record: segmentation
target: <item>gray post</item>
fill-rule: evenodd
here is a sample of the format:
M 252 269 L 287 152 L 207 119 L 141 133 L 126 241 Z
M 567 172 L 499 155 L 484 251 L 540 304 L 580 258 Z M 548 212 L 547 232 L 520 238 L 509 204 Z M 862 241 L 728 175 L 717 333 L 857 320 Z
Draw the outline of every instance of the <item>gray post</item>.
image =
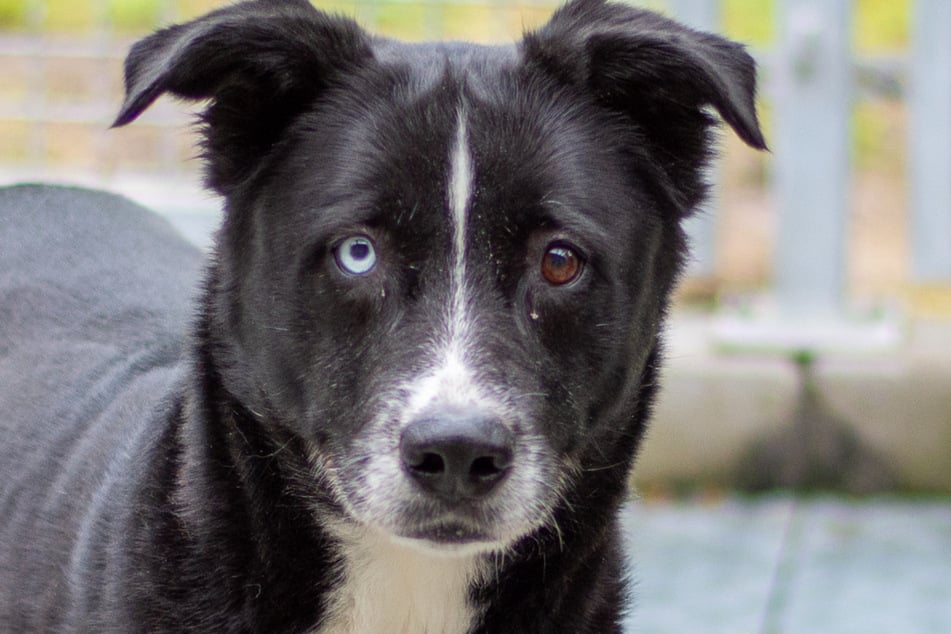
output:
M 804 316 L 833 318 L 840 313 L 845 284 L 846 250 L 845 241 L 848 206 L 850 109 L 852 96 L 849 30 L 849 0 L 780 0 L 778 13 L 780 40 L 775 73 L 775 181 L 779 216 L 775 270 L 779 309 L 788 317 Z
M 702 276 L 710 276 L 715 272 L 716 249 L 716 218 L 714 212 L 715 203 L 708 202 L 692 217 L 686 221 L 685 226 L 691 245 L 691 255 L 689 265 L 689 273 Z M 693 28 L 706 31 L 715 31 L 719 29 L 721 0 L 670 0 L 669 7 L 672 16 Z M 715 166 L 709 169 L 710 176 L 716 172 Z M 713 194 L 715 199 L 715 188 Z
M 922 283 L 951 282 L 951 36 L 951 3 L 946 0 L 916 0 L 914 7 L 914 30 L 909 102 L 910 114 L 910 180 L 912 215 L 912 236 L 913 270 L 915 281 Z

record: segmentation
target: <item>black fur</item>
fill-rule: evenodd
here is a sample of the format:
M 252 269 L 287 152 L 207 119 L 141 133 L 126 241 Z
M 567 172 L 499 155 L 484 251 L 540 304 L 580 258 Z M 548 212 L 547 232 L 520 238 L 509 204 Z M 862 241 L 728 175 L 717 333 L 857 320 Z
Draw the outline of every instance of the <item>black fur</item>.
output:
M 520 394 L 546 396 L 518 401 L 524 425 L 545 438 L 551 479 L 564 478 L 549 516 L 493 560 L 492 574 L 471 589 L 470 603 L 478 608 L 471 632 L 606 632 L 618 630 L 628 594 L 616 516 L 656 389 L 661 323 L 686 250 L 680 223 L 702 199 L 714 109 L 751 147 L 764 148 L 754 109 L 754 65 L 740 46 L 635 8 L 593 0 L 575 0 L 512 48 L 454 44 L 409 45 L 368 35 L 351 21 L 317 12 L 304 0 L 252 0 L 158 32 L 135 45 L 126 62 L 127 96 L 115 125 L 129 124 L 163 93 L 210 101 L 202 119 L 208 185 L 224 197 L 226 216 L 200 287 L 199 254 L 147 211 L 114 196 L 81 190 L 34 186 L 0 190 L 0 425 L 0 628 L 6 631 L 305 632 L 321 627 L 340 574 L 342 552 L 326 521 L 352 522 L 340 496 L 319 474 L 331 463 L 344 480 L 361 472 L 347 460 L 385 390 L 424 371 L 421 349 L 444 310 L 450 252 L 446 215 L 446 175 L 460 108 L 465 108 L 474 175 L 467 256 L 479 332 L 480 377 Z M 575 283 L 555 288 L 537 278 L 540 248 L 567 235 L 584 255 L 585 272 Z M 343 277 L 333 265 L 333 245 L 357 228 L 375 237 L 380 256 L 373 278 Z

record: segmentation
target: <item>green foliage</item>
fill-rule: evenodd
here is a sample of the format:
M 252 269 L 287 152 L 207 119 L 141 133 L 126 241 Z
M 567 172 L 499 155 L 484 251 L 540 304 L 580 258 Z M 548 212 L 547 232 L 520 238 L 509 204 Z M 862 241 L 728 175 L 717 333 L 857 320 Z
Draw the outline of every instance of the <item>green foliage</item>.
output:
M 0 30 L 6 31 L 11 30 L 21 30 L 26 27 L 28 20 L 28 10 L 25 0 L 0 0 Z
M 911 0 L 856 0 L 853 20 L 855 49 L 859 52 L 875 52 L 905 50 L 910 42 Z
M 771 0 L 723 0 L 722 13 L 722 21 L 724 32 L 731 37 L 754 47 L 763 48 L 769 45 L 775 38 L 774 26 L 775 22 L 775 2 Z
M 313 0 L 319 8 L 354 16 L 388 34 L 413 39 L 468 36 L 480 40 L 500 38 L 491 31 L 504 31 L 511 37 L 517 36 L 523 27 L 537 23 L 538 1 L 522 6 L 483 0 L 465 2 L 421 0 Z M 22 30 L 30 27 L 32 23 L 44 30 L 85 32 L 105 21 L 121 31 L 146 31 L 155 27 L 167 16 L 162 15 L 163 0 L 0 0 L 0 30 Z M 893 51 L 906 48 L 910 37 L 910 17 L 912 0 L 855 0 L 853 24 L 855 48 L 861 52 Z M 776 0 L 722 0 L 723 29 L 728 35 L 758 48 L 767 48 L 775 38 Z M 176 18 L 187 19 L 224 4 L 226 0 L 176 0 L 171 4 Z M 638 0 L 637 4 L 654 8 L 664 8 L 664 0 Z M 492 16 L 492 11 L 513 12 L 515 18 Z M 551 0 L 551 7 L 541 7 L 549 11 L 559 4 L 559 0 Z
M 159 0 L 108 0 L 107 10 L 109 22 L 119 31 L 136 32 L 143 32 L 154 28 L 159 22 L 161 18 L 161 8 Z
M 111 24 L 119 30 L 141 32 L 154 28 L 157 24 L 160 0 L 0 0 L 0 31 L 18 31 L 38 29 L 47 32 L 87 33 L 98 26 Z
M 42 5 L 42 28 L 47 31 L 60 32 L 88 32 L 95 26 L 97 15 L 95 0 L 43 0 Z
M 446 10 L 439 6 L 408 3 L 379 3 L 374 6 L 367 6 L 359 21 L 372 23 L 382 32 L 404 39 L 418 41 L 438 36 L 439 32 L 433 35 L 432 31 L 439 28 L 442 14 Z

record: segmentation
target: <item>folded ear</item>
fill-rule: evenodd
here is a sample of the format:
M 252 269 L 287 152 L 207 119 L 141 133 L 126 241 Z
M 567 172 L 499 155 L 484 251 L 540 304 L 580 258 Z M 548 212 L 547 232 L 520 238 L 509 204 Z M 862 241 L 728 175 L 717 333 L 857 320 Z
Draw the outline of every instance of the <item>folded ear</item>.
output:
M 122 126 L 134 120 L 164 92 L 188 100 L 212 100 L 203 116 L 209 185 L 224 193 L 254 167 L 290 120 L 343 75 L 371 58 L 368 37 L 353 21 L 320 13 L 306 0 L 252 0 L 223 8 L 190 22 L 163 29 L 134 44 L 125 62 L 126 97 L 113 126 Z
M 756 64 L 742 46 L 715 35 L 695 31 L 652 12 L 601 0 L 575 0 L 559 10 L 543 28 L 525 36 L 523 47 L 526 63 L 590 93 L 601 105 L 628 116 L 673 187 L 677 204 L 687 213 L 703 196 L 702 170 L 709 153 L 709 129 L 715 122 L 706 112 L 711 106 L 747 144 L 758 149 L 767 149 L 755 113 Z

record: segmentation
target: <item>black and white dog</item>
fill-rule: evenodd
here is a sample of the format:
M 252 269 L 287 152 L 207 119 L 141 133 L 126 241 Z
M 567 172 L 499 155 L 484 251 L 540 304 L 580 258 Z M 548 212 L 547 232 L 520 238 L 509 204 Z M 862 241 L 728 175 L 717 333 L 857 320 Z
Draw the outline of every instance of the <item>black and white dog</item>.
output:
M 490 47 L 456 43 L 408 44 L 369 35 L 349 20 L 320 13 L 304 0 L 252 0 L 155 33 L 134 46 L 126 64 L 127 96 L 116 123 L 130 123 L 163 93 L 209 102 L 202 119 L 208 185 L 223 197 L 226 212 L 196 305 L 189 300 L 201 274 L 200 255 L 157 217 L 121 198 L 80 189 L 22 186 L 0 194 L 0 630 L 22 632 L 604 633 L 618 630 L 628 598 L 617 516 L 657 383 L 662 319 L 686 250 L 681 224 L 704 196 L 703 173 L 716 112 L 752 147 L 765 147 L 754 112 L 754 64 L 741 46 L 622 4 L 575 0 L 514 46 Z

